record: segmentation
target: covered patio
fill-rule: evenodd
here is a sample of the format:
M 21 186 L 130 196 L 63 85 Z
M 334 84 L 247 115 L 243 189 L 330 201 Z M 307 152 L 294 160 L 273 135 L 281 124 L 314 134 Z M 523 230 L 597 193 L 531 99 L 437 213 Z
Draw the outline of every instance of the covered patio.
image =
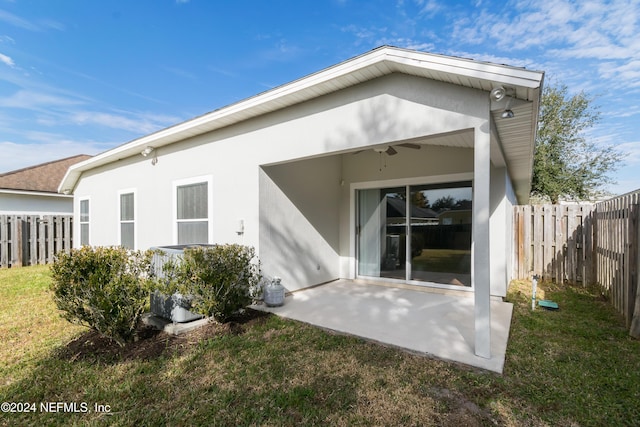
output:
M 433 357 L 501 373 L 503 370 L 513 308 L 512 304 L 504 302 L 499 298 L 491 298 L 491 358 L 486 358 L 475 355 L 474 297 L 472 292 L 442 290 L 398 285 L 388 286 L 383 283 L 360 280 L 338 280 L 323 285 L 294 292 L 287 296 L 282 307 L 269 307 L 257 304 L 253 308 L 334 331 L 348 334 Z

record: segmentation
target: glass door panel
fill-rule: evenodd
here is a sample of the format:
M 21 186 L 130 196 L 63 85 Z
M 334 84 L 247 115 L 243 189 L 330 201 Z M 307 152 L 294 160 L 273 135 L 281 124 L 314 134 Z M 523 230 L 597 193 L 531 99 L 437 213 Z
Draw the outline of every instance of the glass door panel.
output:
M 358 274 L 364 276 L 393 278 L 406 280 L 406 234 L 407 224 L 406 205 L 406 187 L 363 190 L 358 190 Z
M 471 181 L 445 184 L 410 186 L 410 195 L 411 253 L 411 280 L 422 281 L 451 285 L 471 286 L 471 235 L 472 213 L 472 192 Z

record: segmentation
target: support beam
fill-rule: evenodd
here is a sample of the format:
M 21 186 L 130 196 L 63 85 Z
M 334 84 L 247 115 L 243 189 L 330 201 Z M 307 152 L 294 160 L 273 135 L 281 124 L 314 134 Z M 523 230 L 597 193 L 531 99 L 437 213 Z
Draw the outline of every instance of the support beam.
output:
M 491 358 L 491 324 L 490 301 L 490 170 L 490 121 L 488 120 L 475 128 L 474 137 L 474 165 L 473 222 L 472 226 L 473 238 L 472 248 L 473 258 L 472 281 L 474 289 L 475 304 L 474 308 L 475 320 L 475 354 L 480 357 Z

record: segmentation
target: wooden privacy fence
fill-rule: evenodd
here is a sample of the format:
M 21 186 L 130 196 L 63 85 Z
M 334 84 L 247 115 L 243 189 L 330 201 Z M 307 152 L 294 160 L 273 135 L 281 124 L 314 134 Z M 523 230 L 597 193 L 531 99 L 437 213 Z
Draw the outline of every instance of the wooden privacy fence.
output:
M 640 259 L 639 249 L 640 239 L 640 190 L 596 204 L 514 206 L 514 256 L 512 278 L 517 279 L 527 279 L 537 274 L 544 280 L 587 285 L 597 283 L 610 298 L 612 304 L 624 317 L 634 336 L 640 336 L 640 304 L 639 281 Z
M 593 221 L 592 212 L 594 208 L 593 204 L 567 205 L 548 205 L 514 206 L 514 248 L 513 279 L 529 279 L 535 274 L 544 279 L 558 282 L 587 283 L 593 282 L 595 275 L 593 257 Z
M 610 297 L 611 302 L 618 312 L 624 315 L 627 325 L 631 330 L 631 335 L 640 338 L 640 300 L 638 271 L 640 262 L 639 252 L 640 236 L 639 218 L 640 190 L 596 204 L 595 216 L 596 231 L 595 236 L 595 252 L 594 261 L 596 273 L 596 281 Z
M 69 251 L 73 244 L 72 227 L 73 215 L 47 215 L 41 216 L 35 215 L 31 216 L 25 215 L 0 215 L 0 268 L 7 267 L 17 267 L 25 265 L 44 264 L 52 262 L 55 254 L 61 251 Z

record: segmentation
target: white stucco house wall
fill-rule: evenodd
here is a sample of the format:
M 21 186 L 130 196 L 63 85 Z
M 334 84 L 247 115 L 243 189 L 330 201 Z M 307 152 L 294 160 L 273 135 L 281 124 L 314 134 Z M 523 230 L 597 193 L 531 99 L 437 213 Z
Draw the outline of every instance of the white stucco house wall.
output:
M 73 211 L 73 196 L 69 194 L 59 194 L 58 188 L 69 166 L 76 163 L 91 158 L 87 155 L 77 155 L 70 157 L 52 161 L 7 172 L 0 174 L 0 215 L 71 215 Z
M 139 249 L 184 243 L 239 243 L 256 247 L 266 276 L 280 276 L 287 289 L 291 291 L 338 279 L 364 279 L 466 290 L 475 293 L 476 355 L 489 357 L 490 297 L 506 295 L 511 256 L 511 205 L 528 201 L 538 112 L 544 72 L 384 46 L 274 89 L 135 140 L 70 167 L 58 191 L 74 194 L 75 242 L 93 245 L 124 245 Z M 436 199 L 448 197 L 472 215 L 449 215 L 450 222 L 427 220 L 411 206 L 418 192 L 433 206 Z M 390 217 L 388 199 L 407 206 Z M 448 258 L 444 267 L 430 263 L 435 256 Z

